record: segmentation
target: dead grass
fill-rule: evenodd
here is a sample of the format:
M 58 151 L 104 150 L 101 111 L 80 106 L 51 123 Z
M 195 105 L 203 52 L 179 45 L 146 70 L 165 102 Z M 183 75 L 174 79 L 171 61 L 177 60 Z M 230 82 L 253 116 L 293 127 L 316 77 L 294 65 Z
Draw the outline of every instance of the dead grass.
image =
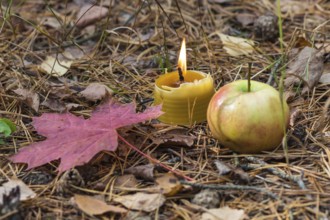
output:
M 41 105 L 38 113 L 33 110 L 12 91 L 18 88 L 24 88 L 37 93 L 42 101 L 50 97 L 65 103 L 76 103 L 80 106 L 70 112 L 87 117 L 91 111 L 98 103 L 87 101 L 76 93 L 93 82 L 101 82 L 114 90 L 116 98 L 122 102 L 137 102 L 139 110 L 152 103 L 145 101 L 151 98 L 156 77 L 164 71 L 164 67 L 175 69 L 181 38 L 186 36 L 188 52 L 188 68 L 212 73 L 217 89 L 227 83 L 246 76 L 249 62 L 253 63 L 252 71 L 254 80 L 267 82 L 274 65 L 281 55 L 279 42 L 258 42 L 256 50 L 251 56 L 232 57 L 226 53 L 219 38 L 207 36 L 217 31 L 254 39 L 252 26 L 243 27 L 234 17 L 243 12 L 259 16 L 269 11 L 275 12 L 276 7 L 274 1 L 237 1 L 220 4 L 208 1 L 113 1 L 113 5 L 106 5 L 110 10 L 108 17 L 92 26 L 93 30 L 80 30 L 74 27 L 75 8 L 72 2 L 62 3 L 36 0 L 18 4 L 15 0 L 10 8 L 2 1 L 0 47 L 0 116 L 8 118 L 16 123 L 18 130 L 0 148 L 0 181 L 4 182 L 7 178 L 32 179 L 37 182 L 29 185 L 38 195 L 35 199 L 22 203 L 18 211 L 27 219 L 96 219 L 78 210 L 69 199 L 72 192 L 102 195 L 110 202 L 112 197 L 134 192 L 147 190 L 152 183 L 143 181 L 137 188 L 117 190 L 113 182 L 126 168 L 149 163 L 147 159 L 142 157 L 121 143 L 117 152 L 105 152 L 98 155 L 88 164 L 78 169 L 85 184 L 61 183 L 62 177 L 56 173 L 57 162 L 28 171 L 21 165 L 9 163 L 7 157 L 15 153 L 18 149 L 41 139 L 34 131 L 30 123 L 32 117 L 53 110 Z M 175 127 L 153 122 L 134 126 L 123 135 L 130 142 L 151 156 L 205 185 L 234 183 L 238 180 L 229 176 L 219 176 L 213 162 L 218 159 L 237 166 L 255 166 L 246 170 L 251 178 L 249 185 L 262 188 L 278 195 L 278 201 L 260 192 L 232 190 L 221 191 L 220 205 L 244 210 L 251 219 L 327 219 L 330 211 L 330 169 L 329 110 L 324 107 L 330 93 L 330 86 L 319 84 L 311 91 L 303 95 L 296 93 L 290 103 L 291 109 L 298 111 L 288 132 L 288 163 L 286 163 L 282 146 L 275 151 L 251 156 L 268 163 L 264 166 L 247 160 L 247 155 L 237 155 L 220 145 L 212 137 L 206 123 L 182 128 L 186 135 L 196 137 L 192 147 L 156 145 L 150 137 L 164 130 L 171 130 Z M 330 5 L 328 1 L 311 1 L 318 4 L 303 2 L 283 13 L 283 40 L 287 54 L 295 46 L 301 37 L 319 44 L 329 45 L 329 31 Z M 167 198 L 165 205 L 150 215 L 156 219 L 198 219 L 201 211 L 191 207 L 189 202 L 198 191 L 187 188 L 179 194 Z M 85 53 L 83 57 L 75 60 L 67 74 L 60 78 L 52 77 L 41 72 L 38 67 L 48 54 L 61 54 L 68 48 L 77 48 Z M 307 188 L 300 186 L 290 178 L 286 179 L 269 171 L 272 167 L 290 176 L 299 176 Z M 57 28 L 45 24 L 44 18 L 54 17 L 55 13 L 63 23 Z M 120 218 L 120 216 L 108 213 L 103 215 L 104 219 Z M 46 174 L 52 179 L 45 185 L 42 179 Z M 281 63 L 280 69 L 288 63 Z M 159 173 L 165 171 L 157 168 Z M 53 8 L 53 13 L 47 7 Z

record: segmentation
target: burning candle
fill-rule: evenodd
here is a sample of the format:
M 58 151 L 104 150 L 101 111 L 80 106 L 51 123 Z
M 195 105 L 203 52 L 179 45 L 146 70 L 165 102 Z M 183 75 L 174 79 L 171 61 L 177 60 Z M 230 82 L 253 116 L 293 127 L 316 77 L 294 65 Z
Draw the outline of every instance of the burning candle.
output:
M 154 105 L 162 104 L 162 111 L 165 113 L 158 118 L 163 123 L 182 125 L 193 125 L 191 124 L 202 122 L 206 120 L 206 114 L 209 102 L 215 92 L 214 83 L 213 78 L 208 74 L 199 71 L 187 70 L 186 59 L 185 39 L 183 39 L 178 61 L 178 70 L 173 72 L 167 73 L 156 79 L 154 93 Z

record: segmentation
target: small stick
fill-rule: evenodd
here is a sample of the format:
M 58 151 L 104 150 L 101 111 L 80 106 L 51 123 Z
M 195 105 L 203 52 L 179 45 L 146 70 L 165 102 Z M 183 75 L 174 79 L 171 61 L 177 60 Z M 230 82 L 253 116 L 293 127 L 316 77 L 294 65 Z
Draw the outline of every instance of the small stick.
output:
M 267 84 L 271 85 L 270 84 L 272 83 L 273 79 L 276 79 L 277 71 L 278 70 L 280 65 L 282 62 L 282 58 L 281 58 L 275 62 L 271 70 L 271 73 L 269 75 L 269 79 L 268 77 Z
M 184 82 L 184 78 L 183 73 L 181 67 L 178 67 L 179 79 L 182 84 Z
M 248 71 L 248 92 L 252 91 L 251 90 L 251 68 L 252 64 L 250 63 L 248 63 L 249 68 Z
M 252 186 L 240 185 L 212 185 L 196 183 L 184 181 L 180 181 L 181 184 L 187 185 L 198 188 L 203 189 L 223 190 L 242 190 L 240 191 L 251 190 L 261 192 L 266 194 L 277 201 L 278 197 L 276 194 L 269 191 L 263 188 L 256 187 Z
M 303 175 L 303 174 L 298 176 L 297 174 L 296 176 L 290 175 L 281 170 L 277 168 L 266 168 L 266 170 L 273 174 L 285 179 L 295 182 L 301 189 L 307 189 L 302 179 Z M 251 162 L 259 164 L 263 166 L 270 165 L 268 164 L 262 160 L 259 159 L 251 156 L 249 156 L 245 158 Z M 247 168 L 257 168 L 257 167 L 252 165 L 248 165 Z

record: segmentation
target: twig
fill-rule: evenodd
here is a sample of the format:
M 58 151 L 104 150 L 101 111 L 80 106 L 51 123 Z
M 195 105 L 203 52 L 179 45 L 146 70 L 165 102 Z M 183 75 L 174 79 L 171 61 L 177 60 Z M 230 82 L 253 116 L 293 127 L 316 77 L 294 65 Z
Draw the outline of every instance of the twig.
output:
M 205 184 L 195 183 L 184 181 L 180 181 L 181 184 L 187 185 L 202 189 L 224 190 L 238 190 L 242 191 L 249 190 L 261 192 L 268 195 L 269 196 L 273 199 L 278 199 L 278 197 L 276 194 L 269 191 L 263 188 L 255 187 L 255 186 L 237 185 L 209 185 Z
M 276 62 L 275 60 L 275 65 L 274 63 L 272 70 L 271 68 L 271 73 L 269 75 L 269 79 L 268 77 L 267 84 L 271 85 L 270 84 L 272 83 L 273 79 L 277 78 L 276 77 L 276 73 L 278 70 L 281 63 L 282 65 L 282 57 L 283 59 L 282 55 Z
M 143 9 L 148 6 L 149 6 L 148 1 L 142 1 L 142 3 L 138 10 L 132 15 L 128 18 L 124 25 L 124 26 L 128 26 L 130 22 L 138 16 L 142 9 Z
M 118 134 L 119 139 L 121 140 L 130 147 L 143 156 L 147 158 L 151 161 L 167 170 L 177 175 L 182 177 L 188 181 L 193 181 L 195 180 L 191 178 L 187 176 L 186 176 L 180 172 L 162 163 L 156 159 L 153 158 L 143 152 L 133 145 L 127 141 L 120 135 Z
M 91 35 L 87 37 L 83 38 L 75 39 L 73 39 L 69 41 L 63 42 L 63 44 L 58 45 L 54 46 L 44 47 L 36 47 L 37 51 L 44 50 L 49 49 L 47 50 L 52 50 L 61 48 L 62 49 L 73 46 L 81 44 L 90 40 L 97 37 L 99 37 L 103 34 L 100 32 L 96 32 Z
M 269 167 L 270 168 L 265 168 L 265 170 L 269 171 L 269 172 L 282 178 L 285 179 L 295 182 L 301 189 L 307 189 L 302 179 L 303 177 L 303 172 L 302 175 L 294 175 L 296 176 L 290 175 L 281 170 L 277 168 Z M 245 158 L 251 162 L 259 164 L 263 166 L 270 165 L 265 162 L 257 158 L 250 156 Z M 251 165 L 245 166 L 245 168 L 252 169 L 258 168 L 261 166 L 254 166 L 250 164 Z
M 178 10 L 183 23 L 185 28 L 186 33 L 188 30 L 186 23 L 182 14 L 181 9 L 179 5 L 178 0 L 175 0 L 176 6 Z
M 162 11 L 165 15 L 169 22 L 175 32 L 177 36 L 177 37 L 181 38 L 180 37 L 175 27 L 175 26 L 166 12 L 162 6 L 159 2 L 160 1 L 156 0 L 154 1 L 156 2 L 158 6 Z

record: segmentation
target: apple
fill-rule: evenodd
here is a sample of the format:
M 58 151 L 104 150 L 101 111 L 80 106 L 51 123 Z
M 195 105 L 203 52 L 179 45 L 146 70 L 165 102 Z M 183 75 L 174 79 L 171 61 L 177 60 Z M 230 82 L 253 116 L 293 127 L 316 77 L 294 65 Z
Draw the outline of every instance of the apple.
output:
M 215 138 L 217 138 L 222 145 L 240 153 L 257 153 L 262 151 L 271 150 L 277 147 L 281 142 L 284 135 L 284 129 L 287 128 L 289 120 L 289 108 L 285 100 L 283 100 L 283 109 L 280 99 L 279 91 L 267 84 L 251 80 L 250 92 L 248 89 L 248 80 L 238 80 L 221 87 L 213 96 L 209 104 L 207 112 L 207 119 L 211 132 Z

